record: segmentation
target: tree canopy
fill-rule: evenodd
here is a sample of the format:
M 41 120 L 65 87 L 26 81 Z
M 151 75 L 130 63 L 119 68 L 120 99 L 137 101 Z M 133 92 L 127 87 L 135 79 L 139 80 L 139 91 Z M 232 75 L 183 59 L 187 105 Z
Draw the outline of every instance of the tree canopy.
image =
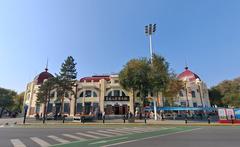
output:
M 132 92 L 138 91 L 140 92 L 140 96 L 142 99 L 146 97 L 149 93 L 151 93 L 157 97 L 159 92 L 163 92 L 166 96 L 170 96 L 170 92 L 172 94 L 171 97 L 176 96 L 180 87 L 182 88 L 180 81 L 178 81 L 176 77 L 169 69 L 169 64 L 165 59 L 164 57 L 154 54 L 153 57 L 152 63 L 147 59 L 145 58 L 133 59 L 128 62 L 120 72 L 119 76 L 120 84 L 124 89 L 134 91 Z M 135 94 L 134 96 L 133 94 L 134 98 L 135 100 Z
M 64 99 L 66 95 L 68 99 L 69 98 L 68 96 L 69 92 L 73 93 L 73 87 L 76 81 L 77 76 L 76 65 L 76 64 L 73 57 L 72 56 L 68 56 L 66 60 L 62 64 L 59 75 L 56 75 L 56 79 L 57 91 L 58 97 L 60 100 L 62 105 L 61 106 L 61 112 L 63 115 L 64 108 L 63 110 L 64 104 Z
M 235 78 L 237 79 L 230 80 L 226 80 L 222 82 L 216 86 L 212 87 L 209 91 L 210 100 L 212 104 L 219 106 L 225 106 L 236 107 L 240 107 L 240 78 Z
M 11 109 L 11 108 L 14 104 L 14 98 L 16 97 L 17 93 L 15 91 L 3 88 L 0 88 L 0 109 L 1 107 L 0 117 L 2 117 L 2 115 L 3 111 L 7 109 L 7 110 Z

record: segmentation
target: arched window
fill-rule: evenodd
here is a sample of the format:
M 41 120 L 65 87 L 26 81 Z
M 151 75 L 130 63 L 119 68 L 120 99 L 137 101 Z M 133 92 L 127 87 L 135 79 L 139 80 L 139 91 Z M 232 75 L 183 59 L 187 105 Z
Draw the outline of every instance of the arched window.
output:
M 86 90 L 82 92 L 81 92 L 79 97 L 97 97 L 97 93 L 95 91 L 91 90 Z
M 83 97 L 83 93 L 85 92 L 81 92 L 79 97 Z
M 108 96 L 125 96 L 127 95 L 123 92 L 125 91 L 119 90 L 112 90 L 108 92 L 107 95 Z

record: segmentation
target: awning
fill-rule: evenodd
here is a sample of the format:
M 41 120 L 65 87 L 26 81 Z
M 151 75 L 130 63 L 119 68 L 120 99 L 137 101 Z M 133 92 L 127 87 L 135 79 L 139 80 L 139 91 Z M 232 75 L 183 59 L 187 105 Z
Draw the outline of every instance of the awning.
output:
M 157 111 L 163 110 L 168 111 L 200 111 L 198 110 L 213 111 L 218 109 L 211 107 L 157 107 Z M 147 107 L 146 106 L 145 111 L 152 111 L 155 109 L 152 107 Z

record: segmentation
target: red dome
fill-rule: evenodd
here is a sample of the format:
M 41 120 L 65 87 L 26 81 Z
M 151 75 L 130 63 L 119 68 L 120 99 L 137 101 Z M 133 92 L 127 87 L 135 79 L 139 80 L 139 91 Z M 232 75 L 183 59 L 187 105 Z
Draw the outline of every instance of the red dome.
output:
M 188 66 L 187 68 L 186 66 L 185 71 L 178 75 L 178 79 L 181 80 L 185 80 L 185 78 L 190 81 L 192 81 L 198 79 L 200 80 L 200 77 L 196 74 L 189 70 L 188 71 Z
M 37 85 L 42 84 L 45 79 L 48 79 L 54 77 L 51 73 L 47 72 L 47 70 L 41 73 L 33 79 L 36 81 Z
M 85 82 L 83 81 L 89 82 L 93 81 L 94 82 L 98 82 L 102 79 L 105 79 L 106 81 L 110 81 L 110 77 L 107 75 L 103 75 L 105 76 L 99 76 L 85 77 L 80 79 L 80 82 Z

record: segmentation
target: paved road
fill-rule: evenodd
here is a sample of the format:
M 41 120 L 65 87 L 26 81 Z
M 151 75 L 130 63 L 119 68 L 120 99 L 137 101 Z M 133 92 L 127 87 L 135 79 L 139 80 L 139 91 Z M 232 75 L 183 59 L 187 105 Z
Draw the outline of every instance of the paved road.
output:
M 148 126 L 128 127 L 117 126 L 113 127 L 105 127 L 103 128 L 95 126 L 96 127 L 84 127 L 56 128 L 0 128 L 0 147 L 46 147 L 52 145 L 63 144 L 59 146 L 70 147 L 88 146 L 92 146 L 99 147 L 97 146 L 130 147 L 136 146 L 141 147 L 154 147 L 158 146 L 169 147 L 186 147 L 190 146 L 197 147 L 206 147 L 210 146 L 225 147 L 239 147 L 240 141 L 239 132 L 240 134 L 240 126 L 233 127 L 229 126 L 223 127 L 172 127 L 152 127 Z
M 201 127 L 201 129 L 198 129 L 190 131 L 179 133 L 175 133 L 168 135 L 163 135 L 161 136 L 148 139 L 140 140 L 132 142 L 125 143 L 123 142 L 117 145 L 111 145 L 109 146 L 116 147 L 135 147 L 133 146 L 142 147 L 159 147 L 157 146 L 166 147 L 239 147 L 240 145 L 240 127 Z
M 86 127 L 78 128 L 80 127 L 76 128 L 0 128 L 0 147 L 40 147 L 38 146 L 46 147 L 51 145 L 58 144 L 69 143 L 73 141 L 84 141 L 108 138 L 132 134 L 140 133 L 149 132 L 161 129 L 160 127 L 156 128 L 148 127 L 140 127 L 122 128 L 124 127 L 116 128 L 106 128 Z

